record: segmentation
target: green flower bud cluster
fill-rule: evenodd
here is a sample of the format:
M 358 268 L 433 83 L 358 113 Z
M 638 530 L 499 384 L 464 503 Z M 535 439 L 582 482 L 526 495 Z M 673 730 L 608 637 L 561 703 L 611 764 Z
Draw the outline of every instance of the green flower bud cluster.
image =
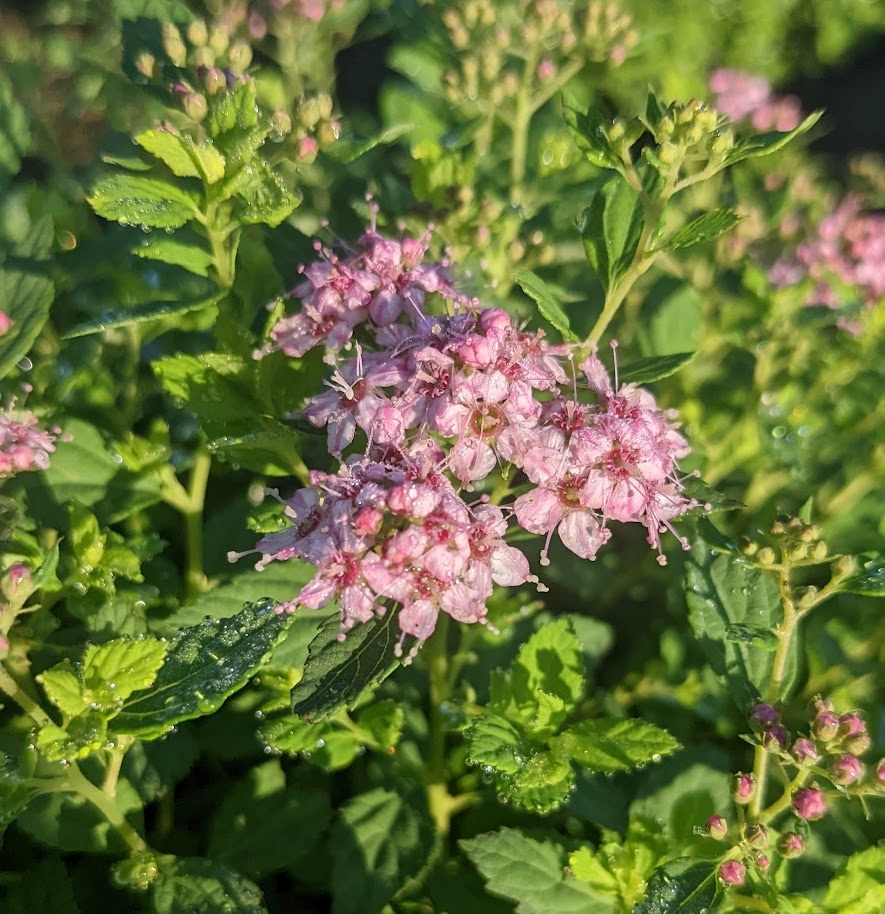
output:
M 634 29 L 631 16 L 614 3 L 594 0 L 587 7 L 584 18 L 582 33 L 582 41 L 590 60 L 600 62 L 608 59 L 616 66 L 620 64 L 639 41 L 638 32 Z
M 313 162 L 318 152 L 330 146 L 339 139 L 341 131 L 340 121 L 333 116 L 333 100 L 329 95 L 321 93 L 302 97 L 298 104 L 293 117 L 288 119 L 288 130 L 279 130 L 278 135 L 283 136 L 290 135 L 290 141 L 294 146 L 297 160 L 306 164 Z M 283 112 L 277 112 L 276 117 L 282 119 Z
M 703 168 L 714 166 L 722 161 L 734 143 L 734 136 L 730 129 L 722 127 L 724 120 L 717 112 L 698 100 L 692 100 L 687 103 L 672 102 L 656 123 L 645 122 L 658 145 L 656 151 L 650 148 L 645 152 L 649 158 L 655 159 L 654 163 L 659 170 L 664 172 L 681 168 L 683 163 L 696 163 Z
M 753 560 L 755 564 L 761 568 L 771 568 L 778 565 L 807 566 L 822 564 L 829 559 L 829 551 L 826 542 L 822 540 L 820 528 L 815 525 L 805 523 L 798 518 L 781 515 L 774 521 L 764 541 L 745 540 L 741 547 L 744 554 Z M 797 601 L 800 607 L 805 603 L 814 602 L 818 592 L 815 587 L 797 588 Z M 841 568 L 844 563 L 841 557 L 834 564 L 834 572 L 837 564 Z

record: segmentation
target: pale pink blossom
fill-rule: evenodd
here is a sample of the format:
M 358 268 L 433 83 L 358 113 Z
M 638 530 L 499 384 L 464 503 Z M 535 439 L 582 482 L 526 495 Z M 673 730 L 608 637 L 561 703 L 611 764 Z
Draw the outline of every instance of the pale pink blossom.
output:
M 55 442 L 60 432 L 59 428 L 44 429 L 40 427 L 38 418 L 27 410 L 15 408 L 13 403 L 0 413 L 0 476 L 6 476 L 29 470 L 46 470 L 50 464 L 50 454 L 55 451 Z

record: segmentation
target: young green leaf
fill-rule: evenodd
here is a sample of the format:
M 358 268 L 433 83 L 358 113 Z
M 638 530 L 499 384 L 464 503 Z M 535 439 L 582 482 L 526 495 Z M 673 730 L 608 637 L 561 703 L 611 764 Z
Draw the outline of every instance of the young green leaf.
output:
M 79 758 L 83 758 L 105 747 L 107 743 L 107 715 L 99 711 L 90 711 L 73 718 L 64 728 L 50 723 L 39 730 L 35 743 L 37 749 L 48 762 L 65 761 L 73 761 Z
M 575 341 L 579 338 L 571 331 L 569 318 L 550 288 L 541 278 L 529 271 L 520 271 L 513 277 L 517 283 L 527 295 L 535 301 L 541 314 L 561 335 L 565 341 Z
M 403 791 L 394 792 L 378 788 L 350 799 L 342 808 L 332 834 L 333 861 L 332 878 L 333 893 L 332 914 L 379 914 L 400 887 L 418 872 L 427 859 L 432 843 L 433 826 L 423 804 Z
M 148 228 L 178 228 L 194 218 L 199 211 L 195 199 L 178 185 L 151 177 L 118 173 L 100 179 L 87 199 L 97 214 L 107 219 L 126 225 L 136 225 Z
M 401 656 L 407 654 L 415 640 L 407 637 L 399 655 L 397 651 L 401 635 L 397 622 L 397 613 L 390 609 L 384 616 L 357 626 L 349 631 L 344 642 L 337 639 L 340 623 L 337 615 L 327 619 L 310 645 L 308 658 L 302 679 L 291 692 L 292 712 L 312 721 L 321 720 L 344 706 L 352 706 L 366 689 L 382 681 L 401 664 Z
M 885 909 L 885 886 L 880 875 L 885 871 L 885 847 L 880 845 L 871 847 L 850 856 L 841 865 L 837 876 L 830 882 L 823 900 L 823 907 L 827 914 L 874 914 Z
M 235 195 L 243 202 L 237 211 L 239 219 L 246 224 L 266 224 L 274 228 L 288 217 L 301 202 L 301 197 L 289 191 L 284 185 L 282 180 L 270 167 L 258 159 L 241 169 L 235 188 Z
M 245 685 L 282 637 L 291 623 L 291 616 L 277 613 L 271 600 L 246 605 L 236 616 L 222 620 L 208 619 L 199 625 L 182 630 L 168 645 L 166 661 L 152 686 L 131 696 L 111 724 L 115 732 L 133 734 L 145 739 L 155 739 L 168 732 L 175 724 L 215 712 L 227 698 Z
M 819 110 L 809 115 L 795 128 L 788 132 L 772 131 L 751 136 L 735 145 L 727 154 L 725 158 L 726 165 L 731 165 L 748 158 L 766 156 L 778 151 L 786 146 L 795 138 L 809 131 L 823 115 L 823 111 Z
M 668 355 L 647 357 L 627 365 L 619 369 L 618 376 L 619 382 L 623 384 L 631 383 L 642 386 L 670 376 L 695 357 L 695 352 L 682 352 Z
M 629 770 L 648 763 L 660 761 L 662 756 L 672 754 L 680 744 L 667 732 L 644 720 L 605 718 L 584 721 L 566 730 L 552 741 L 555 748 L 581 765 L 594 771 L 609 773 Z
M 380 145 L 387 145 L 395 142 L 413 130 L 412 124 L 399 124 L 388 128 L 380 133 L 365 139 L 348 138 L 340 139 L 330 146 L 324 152 L 332 159 L 343 164 L 349 164 Z
M 703 480 L 696 476 L 688 476 L 683 482 L 683 491 L 686 496 L 695 500 L 699 503 L 697 507 L 684 512 L 680 517 L 705 517 L 710 513 L 726 511 L 739 510 L 745 507 L 743 503 L 729 497 L 706 484 Z M 721 540 L 711 545 L 721 545 Z M 726 551 L 735 551 L 729 547 Z
M 195 244 L 188 244 L 169 237 L 145 239 L 143 243 L 133 249 L 132 253 L 142 258 L 155 260 L 180 267 L 202 277 L 208 277 L 210 268 L 214 262 L 212 255 L 207 251 Z
M 514 724 L 504 718 L 494 714 L 488 714 L 477 718 L 466 731 L 465 736 L 467 740 L 469 757 L 481 768 L 490 774 L 494 773 L 507 776 L 508 780 L 523 768 L 527 760 L 539 747 L 529 742 L 524 732 Z
M 853 557 L 855 567 L 853 571 L 838 580 L 839 591 L 875 597 L 885 597 L 885 555 L 877 552 L 867 552 Z
M 607 120 L 596 110 L 582 111 L 573 99 L 563 98 L 563 117 L 575 143 L 591 164 L 601 168 L 620 170 L 622 164 L 611 148 L 605 133 L 604 126 Z
M 697 244 L 713 240 L 731 229 L 745 218 L 731 210 L 725 209 L 716 209 L 696 218 L 675 232 L 654 249 L 660 252 L 670 252 L 690 247 Z
M 645 899 L 633 909 L 633 914 L 706 914 L 711 910 L 717 891 L 715 864 L 690 858 L 678 858 L 665 864 L 657 870 L 649 881 Z
M 181 301 L 163 301 L 146 303 L 124 310 L 107 312 L 99 317 L 74 326 L 63 335 L 64 340 L 105 332 L 109 330 L 157 320 L 165 320 L 184 314 L 214 306 L 220 299 L 224 293 L 215 293 Z
M 634 261 L 645 222 L 644 208 L 638 195 L 622 176 L 615 176 L 606 181 L 594 194 L 589 205 L 578 219 L 578 228 L 582 236 L 586 257 L 595 271 L 606 295 L 614 288 Z
M 195 914 L 199 912 L 224 912 L 228 914 L 267 914 L 262 893 L 256 885 L 235 871 L 210 859 L 164 856 L 159 859 L 158 875 L 150 886 L 149 894 L 151 914 Z
M 149 130 L 135 137 L 135 141 L 152 155 L 161 160 L 177 177 L 198 177 L 209 186 L 221 179 L 225 172 L 225 159 L 211 144 L 197 145 L 190 137 L 171 133 L 165 130 Z
M 405 713 L 403 707 L 392 699 L 372 702 L 368 707 L 361 710 L 357 717 L 357 724 L 364 735 L 364 739 L 378 749 L 389 752 L 397 744 L 400 738 L 405 719 Z
M 569 875 L 565 867 L 565 852 L 550 841 L 532 839 L 516 828 L 503 828 L 498 831 L 479 835 L 475 838 L 460 840 L 459 845 L 487 881 L 489 892 L 515 901 L 517 914 L 582 914 L 589 911 L 595 914 L 616 914 L 616 898 L 596 891 L 591 886 Z

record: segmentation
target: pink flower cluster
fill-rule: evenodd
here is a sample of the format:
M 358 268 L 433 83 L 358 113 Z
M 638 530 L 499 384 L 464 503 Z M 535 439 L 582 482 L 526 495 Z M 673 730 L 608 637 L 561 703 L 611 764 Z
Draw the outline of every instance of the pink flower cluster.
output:
M 660 536 L 674 518 L 696 503 L 683 494 L 676 461 L 690 451 L 670 413 L 661 411 L 650 393 L 633 385 L 613 385 L 596 353 L 576 358 L 576 347 L 550 345 L 543 335 L 516 327 L 504 310 L 482 309 L 452 287 L 444 261 L 425 265 L 426 239 L 387 240 L 371 228 L 346 261 L 330 255 L 306 268 L 307 281 L 294 291 L 303 308 L 274 327 L 270 347 L 297 357 L 320 345 L 336 366 L 326 392 L 310 398 L 302 414 L 314 426 L 327 429 L 329 451 L 340 459 L 359 433 L 366 455 L 347 458 L 338 474 L 312 473 L 310 486 L 285 503 L 292 527 L 259 541 L 260 566 L 295 556 L 317 566 L 317 574 L 291 605 L 323 606 L 335 597 L 340 601 L 344 628 L 386 612 L 386 600 L 400 603 L 399 627 L 422 641 L 431 633 L 440 610 L 464 622 L 482 621 L 492 584 L 517 585 L 533 579 L 524 555 L 503 542 L 510 521 L 546 538 L 540 558 L 544 565 L 554 531 L 569 550 L 590 560 L 610 537 L 609 520 L 642 523 L 663 564 Z M 468 507 L 455 485 L 469 491 L 496 470 L 522 473 L 519 495 L 503 508 L 481 501 Z M 435 292 L 447 303 L 434 314 L 427 305 Z
M 17 410 L 10 406 L 0 414 L 0 477 L 34 469 L 48 469 L 50 461 L 49 455 L 55 450 L 54 442 L 60 431 L 57 427 L 47 431 L 39 427 L 37 417 L 28 411 Z
M 808 306 L 823 306 L 835 309 L 846 304 L 846 289 L 869 307 L 879 303 L 885 295 L 885 214 L 862 212 L 862 202 L 858 196 L 848 196 L 840 203 L 835 210 L 821 221 L 811 239 L 799 245 L 794 255 L 776 261 L 769 274 L 770 280 L 777 286 L 794 285 L 810 278 L 814 286 L 806 300 Z
M 802 119 L 802 113 L 798 99 L 792 96 L 778 96 L 773 93 L 770 84 L 763 78 L 738 69 L 721 68 L 712 72 L 708 86 L 715 96 L 715 108 L 734 123 L 749 120 L 755 130 L 788 132 L 798 126 Z

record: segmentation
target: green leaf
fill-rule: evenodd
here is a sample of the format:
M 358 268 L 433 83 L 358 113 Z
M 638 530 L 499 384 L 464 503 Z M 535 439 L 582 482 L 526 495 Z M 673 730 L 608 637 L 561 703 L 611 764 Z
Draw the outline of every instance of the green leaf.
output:
M 110 641 L 100 646 L 91 645 L 87 648 L 80 671 L 89 705 L 106 711 L 116 709 L 134 692 L 146 688 L 152 684 L 164 662 L 166 650 L 166 643 L 152 638 L 127 639 L 122 638 Z
M 882 880 L 882 874 L 885 870 L 885 846 L 874 846 L 852 855 L 841 865 L 838 875 L 830 882 L 823 900 L 823 904 L 827 914 L 877 914 L 885 908 L 885 885 Z
M 392 126 L 377 134 L 372 137 L 363 139 L 347 138 L 340 139 L 324 150 L 325 154 L 336 161 L 345 164 L 349 164 L 380 145 L 387 145 L 395 142 L 412 131 L 413 125 L 406 123 Z
M 99 711 L 90 711 L 73 718 L 64 728 L 54 724 L 46 725 L 39 730 L 35 743 L 39 752 L 50 762 L 65 760 L 70 761 L 85 757 L 105 747 L 107 743 L 107 715 Z
M 706 484 L 702 479 L 696 476 L 690 475 L 683 480 L 683 492 L 686 496 L 699 502 L 698 506 L 683 513 L 680 517 L 705 517 L 710 513 L 726 511 L 739 510 L 745 507 L 743 503 L 729 497 Z M 709 531 L 715 529 L 709 523 L 704 530 Z M 733 551 L 731 543 L 727 551 Z
M 563 117 L 575 143 L 591 164 L 601 168 L 620 170 L 623 166 L 619 159 L 611 149 L 604 128 L 606 120 L 601 113 L 593 109 L 583 112 L 572 99 L 563 98 Z
M 649 881 L 645 900 L 633 908 L 633 914 L 708 914 L 715 899 L 717 888 L 715 873 L 715 864 L 690 858 L 680 858 L 669 862 L 657 870 Z
M 654 249 L 660 252 L 669 252 L 687 248 L 697 244 L 713 240 L 731 229 L 745 218 L 731 210 L 725 209 L 716 209 L 696 218 L 678 230 Z
M 266 660 L 291 623 L 291 615 L 276 613 L 272 600 L 246 605 L 236 616 L 222 620 L 209 619 L 199 625 L 181 631 L 169 644 L 165 663 L 151 688 L 131 695 L 112 724 L 115 732 L 134 734 L 146 739 L 158 738 L 182 721 L 214 713 L 228 697 L 244 686 L 252 675 Z
M 644 208 L 638 195 L 622 176 L 615 176 L 606 181 L 593 195 L 590 204 L 579 217 L 578 228 L 582 236 L 585 253 L 589 262 L 594 269 L 607 296 L 615 287 L 634 261 L 645 222 Z
M 212 255 L 197 245 L 184 243 L 169 237 L 161 238 L 148 238 L 139 246 L 133 249 L 133 253 L 141 258 L 155 260 L 181 267 L 199 276 L 208 277 L 210 268 L 214 262 Z
M 756 702 L 769 681 L 773 659 L 769 652 L 752 645 L 734 643 L 728 640 L 729 627 L 736 624 L 760 625 L 773 630 L 782 620 L 782 608 L 777 586 L 769 577 L 735 556 L 713 552 L 708 544 L 698 537 L 693 545 L 686 566 L 686 599 L 689 609 L 690 624 L 716 675 L 720 677 L 728 692 L 745 711 Z M 792 681 L 796 667 L 795 654 L 788 669 L 787 686 Z
M 162 161 L 178 177 L 197 177 L 210 185 L 221 179 L 225 172 L 225 159 L 211 144 L 197 145 L 190 137 L 171 133 L 164 130 L 149 130 L 135 137 L 135 141 L 151 154 Z
M 149 895 L 152 914 L 239 914 L 267 914 L 262 893 L 258 887 L 235 871 L 212 860 L 200 858 L 178 858 L 165 856 L 160 858 L 157 878 L 151 883 Z
M 562 307 L 550 288 L 540 277 L 529 271 L 521 271 L 514 275 L 515 280 L 526 294 L 535 301 L 542 316 L 560 333 L 564 340 L 575 341 L 579 338 L 571 331 L 569 319 Z
M 42 685 L 50 701 L 54 704 L 65 714 L 72 717 L 78 715 L 88 707 L 88 702 L 83 693 L 83 685 L 77 671 L 69 660 L 67 659 L 35 677 Z
M 45 857 L 27 869 L 19 872 L 19 877 L 13 885 L 8 886 L 8 893 L 4 895 L 4 914 L 33 914 L 38 911 L 51 912 L 51 914 L 80 914 L 81 909 L 77 905 L 72 883 L 64 864 L 59 856 L 53 855 Z
M 389 610 L 384 616 L 355 627 L 348 632 L 344 641 L 338 641 L 340 622 L 337 616 L 328 618 L 311 644 L 303 678 L 291 692 L 292 711 L 312 721 L 321 720 L 344 706 L 353 706 L 364 690 L 382 681 L 401 664 L 401 655 L 407 655 L 415 641 L 408 637 L 401 647 L 401 653 L 396 652 L 401 636 L 396 612 Z
M 517 914 L 615 914 L 615 899 L 595 891 L 587 884 L 568 874 L 564 866 L 566 853 L 552 842 L 529 838 L 516 828 L 503 828 L 498 831 L 459 841 L 459 845 L 487 881 L 489 892 L 510 899 L 517 903 Z
M 320 740 L 329 732 L 327 723 L 312 723 L 294 714 L 286 714 L 263 722 L 259 729 L 259 738 L 271 749 L 292 755 L 314 749 Z
M 39 792 L 32 782 L 22 778 L 11 759 L 0 751 L 0 846 L 6 828 L 28 805 Z
M 257 90 L 255 80 L 250 80 L 237 86 L 231 91 L 226 91 L 214 99 L 204 123 L 210 135 L 214 138 L 233 133 L 250 131 L 259 136 L 259 145 L 263 138 L 258 130 L 259 114 L 256 96 Z
M 390 751 L 398 742 L 400 738 L 405 719 L 404 708 L 391 699 L 374 702 L 359 712 L 356 722 L 365 735 L 366 740 L 382 751 Z
M 87 199 L 97 214 L 109 220 L 116 221 L 124 225 L 135 225 L 151 228 L 178 228 L 194 218 L 198 211 L 195 200 L 177 185 L 151 177 L 118 173 L 100 179 Z
M 725 637 L 729 642 L 737 644 L 745 644 L 771 652 L 776 650 L 779 643 L 776 634 L 769 629 L 759 625 L 743 623 L 735 623 L 727 626 Z
M 885 556 L 877 552 L 868 552 L 854 556 L 855 570 L 838 580 L 839 591 L 875 597 L 885 597 Z
M 274 228 L 288 217 L 301 202 L 301 197 L 290 192 L 285 186 L 281 178 L 266 164 L 259 159 L 241 168 L 236 184 L 235 194 L 244 204 L 238 208 L 238 215 L 241 222 L 249 224 L 266 224 Z
M 648 763 L 660 761 L 662 756 L 672 754 L 680 744 L 666 731 L 642 720 L 605 718 L 596 720 L 583 721 L 565 731 L 552 742 L 556 747 L 579 764 L 594 771 L 609 773 L 629 770 Z
M 13 86 L 4 74 L 0 74 L 0 172 L 5 172 L 9 178 L 19 173 L 22 158 L 29 151 L 32 142 L 26 111 L 15 97 Z
M 639 387 L 670 376 L 694 358 L 697 353 L 691 352 L 680 352 L 675 354 L 647 357 L 629 364 L 618 371 L 619 382 L 623 384 L 633 383 Z
M 427 858 L 432 841 L 433 826 L 422 804 L 402 792 L 393 792 L 379 788 L 352 798 L 344 805 L 332 834 L 333 861 L 332 881 L 333 891 L 332 914 L 378 914 L 409 878 L 415 876 Z
M 468 746 L 468 753 L 473 762 L 489 774 L 493 772 L 510 777 L 520 771 L 524 766 L 526 761 L 537 748 L 527 741 L 523 732 L 505 718 L 489 713 L 478 718 L 470 725 L 465 734 Z
M 778 151 L 784 147 L 797 137 L 809 131 L 823 115 L 823 111 L 819 110 L 806 117 L 803 122 L 791 131 L 787 132 L 772 131 L 754 135 L 736 144 L 727 154 L 725 158 L 725 165 L 731 165 L 748 158 L 766 156 Z
M 0 304 L 12 322 L 9 330 L 0 337 L 0 378 L 6 376 L 30 350 L 47 320 L 54 295 L 54 286 L 48 276 L 50 268 L 49 259 L 53 241 L 53 225 L 50 216 L 45 216 L 34 223 L 23 241 L 10 246 L 4 258 L 0 250 Z
M 65 340 L 103 332 L 113 329 L 140 324 L 148 321 L 169 319 L 190 312 L 204 309 L 214 305 L 223 297 L 224 293 L 218 292 L 207 296 L 180 301 L 163 301 L 147 303 L 125 310 L 107 312 L 99 317 L 74 326 L 62 336 Z
M 211 859 L 236 868 L 251 878 L 260 879 L 272 873 L 298 864 L 322 838 L 333 814 L 326 791 L 298 786 L 287 787 L 285 774 L 278 759 L 253 768 L 241 781 L 225 791 L 223 800 L 213 817 L 209 835 L 208 854 Z

